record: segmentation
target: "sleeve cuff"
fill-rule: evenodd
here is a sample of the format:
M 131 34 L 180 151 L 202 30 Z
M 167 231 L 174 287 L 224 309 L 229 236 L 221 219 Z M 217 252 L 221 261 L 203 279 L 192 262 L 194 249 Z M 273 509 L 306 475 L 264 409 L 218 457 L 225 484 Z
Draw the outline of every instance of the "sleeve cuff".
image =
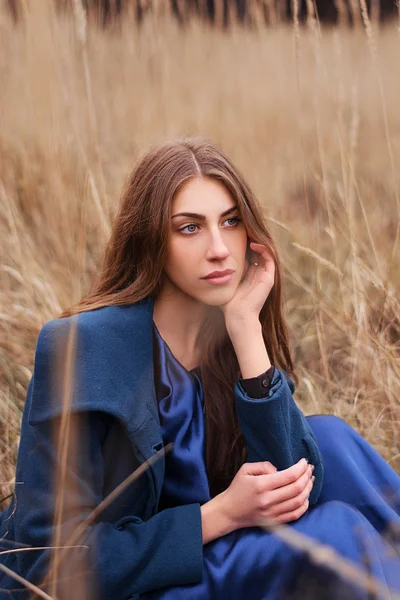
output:
M 272 379 L 270 383 L 269 389 L 264 396 L 257 397 L 249 396 L 247 388 L 243 382 L 247 381 L 249 380 L 242 380 L 240 377 L 236 384 L 237 391 L 238 391 L 240 396 L 246 401 L 259 403 L 260 401 L 267 400 L 271 399 L 279 389 L 282 383 L 281 375 L 278 369 L 274 368 L 274 371 Z
M 271 366 L 271 367 L 256 377 L 248 378 L 240 378 L 240 382 L 243 389 L 249 397 L 256 398 L 263 398 L 269 391 L 274 374 L 275 370 L 275 366 Z

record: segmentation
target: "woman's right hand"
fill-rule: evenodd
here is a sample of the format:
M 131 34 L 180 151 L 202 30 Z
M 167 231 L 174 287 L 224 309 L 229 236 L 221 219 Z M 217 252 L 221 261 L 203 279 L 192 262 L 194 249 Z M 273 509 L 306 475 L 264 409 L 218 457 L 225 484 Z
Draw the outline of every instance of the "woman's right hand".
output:
M 315 468 L 302 458 L 297 464 L 278 472 L 270 462 L 244 463 L 227 489 L 220 496 L 220 507 L 232 525 L 232 531 L 244 527 L 261 526 L 271 523 L 285 523 L 297 520 L 306 512 L 309 506 L 308 497 L 312 489 L 314 479 L 312 473 Z
M 201 506 L 201 516 L 203 544 L 244 527 L 264 526 L 270 523 L 285 523 L 296 520 L 302 516 L 307 510 L 309 505 L 308 497 L 312 489 L 314 477 L 312 476 L 313 466 L 308 464 L 305 459 L 301 459 L 298 463 L 287 469 L 278 472 L 270 462 L 245 463 L 239 470 L 228 488 Z

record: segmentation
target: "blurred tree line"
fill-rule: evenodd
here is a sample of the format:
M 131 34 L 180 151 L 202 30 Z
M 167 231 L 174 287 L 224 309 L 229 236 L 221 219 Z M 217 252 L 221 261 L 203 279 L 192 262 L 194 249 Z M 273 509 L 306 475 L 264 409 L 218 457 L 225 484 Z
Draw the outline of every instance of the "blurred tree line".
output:
M 79 1 L 87 12 L 88 20 L 96 23 L 101 27 L 106 27 L 129 12 L 139 24 L 148 16 L 171 14 L 183 25 L 193 18 L 199 18 L 217 26 L 226 27 L 233 21 L 249 26 L 262 22 L 269 26 L 292 20 L 296 12 L 299 21 L 306 21 L 311 14 L 324 23 L 354 26 L 361 25 L 361 11 L 363 4 L 367 9 L 372 22 L 376 22 L 390 19 L 399 15 L 400 7 L 398 0 L 53 0 L 59 11 L 69 10 L 74 2 Z M 17 23 L 23 16 L 24 0 L 4 0 L 13 20 Z

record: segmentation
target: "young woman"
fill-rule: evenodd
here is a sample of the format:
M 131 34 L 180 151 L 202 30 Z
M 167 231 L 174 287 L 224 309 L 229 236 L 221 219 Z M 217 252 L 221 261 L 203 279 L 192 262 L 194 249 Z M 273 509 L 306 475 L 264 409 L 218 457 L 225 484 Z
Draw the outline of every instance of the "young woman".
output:
M 29 597 L 21 576 L 52 597 L 115 600 L 139 598 L 163 600 L 323 598 L 372 598 L 371 593 L 329 565 L 319 565 L 263 526 L 289 523 L 289 532 L 305 534 L 318 543 L 327 544 L 373 577 L 384 588 L 400 591 L 400 559 L 394 538 L 387 535 L 388 528 L 400 527 L 400 478 L 374 449 L 345 422 L 332 416 L 304 417 L 293 399 L 295 377 L 281 305 L 281 272 L 277 252 L 254 194 L 226 155 L 210 141 L 190 138 L 166 143 L 149 151 L 137 165 L 126 185 L 99 276 L 86 298 L 41 329 L 37 344 L 33 376 L 28 387 L 23 419 L 13 502 L 2 515 L 0 587 L 7 598 Z

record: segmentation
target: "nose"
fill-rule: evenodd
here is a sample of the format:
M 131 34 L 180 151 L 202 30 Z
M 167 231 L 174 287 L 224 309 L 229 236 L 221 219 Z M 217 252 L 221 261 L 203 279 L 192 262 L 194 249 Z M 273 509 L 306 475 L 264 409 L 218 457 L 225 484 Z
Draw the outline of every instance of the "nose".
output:
M 227 258 L 230 253 L 228 248 L 222 238 L 221 233 L 218 229 L 216 232 L 210 234 L 210 240 L 206 255 L 207 260 L 223 260 Z

